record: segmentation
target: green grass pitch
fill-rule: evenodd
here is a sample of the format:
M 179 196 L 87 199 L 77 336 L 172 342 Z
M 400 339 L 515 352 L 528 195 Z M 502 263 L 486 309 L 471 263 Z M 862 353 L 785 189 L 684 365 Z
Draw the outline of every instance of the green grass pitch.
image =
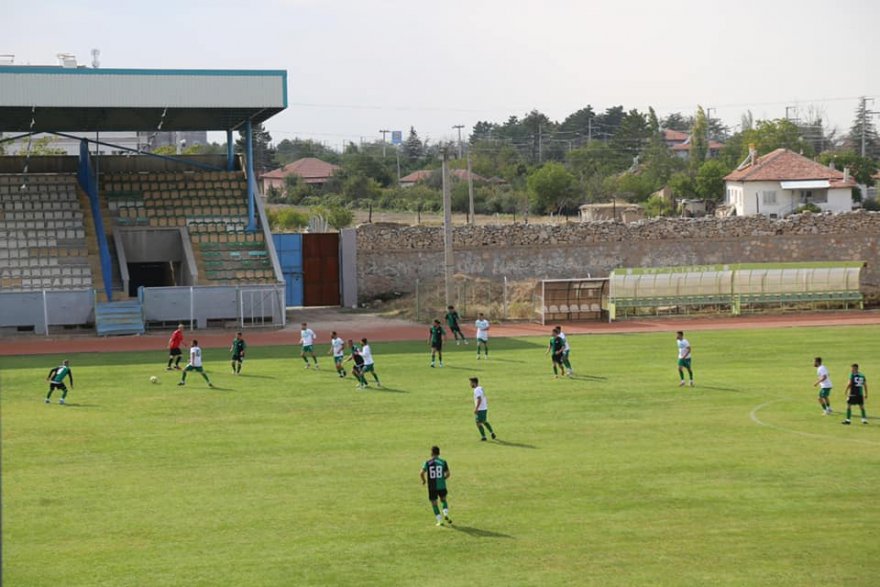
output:
M 444 369 L 431 369 L 425 342 L 373 344 L 377 369 L 386 389 L 358 392 L 353 379 L 338 380 L 326 355 L 320 356 L 321 371 L 305 370 L 295 347 L 250 347 L 242 376 L 231 376 L 226 351 L 204 351 L 214 390 L 195 374 L 179 389 L 177 373 L 165 373 L 163 352 L 69 356 L 76 384 L 65 406 L 43 404 L 45 374 L 62 356 L 0 358 L 2 425 L 2 559 L 4 586 L 373 585 L 879 585 L 880 576 L 880 338 L 875 327 L 686 332 L 693 348 L 697 388 L 677 388 L 674 334 L 570 336 L 577 378 L 553 380 L 543 338 L 492 340 L 491 360 L 476 362 L 473 347 L 447 345 Z M 449 497 L 453 526 L 437 528 L 418 474 L 432 444 L 439 444 L 452 469 Z M 869 382 L 869 425 L 840 425 L 848 364 L 860 362 Z M 499 442 L 480 443 L 472 415 L 471 375 L 481 377 Z M 823 355 L 834 383 L 832 417 L 823 417 L 815 401 L 813 356 Z

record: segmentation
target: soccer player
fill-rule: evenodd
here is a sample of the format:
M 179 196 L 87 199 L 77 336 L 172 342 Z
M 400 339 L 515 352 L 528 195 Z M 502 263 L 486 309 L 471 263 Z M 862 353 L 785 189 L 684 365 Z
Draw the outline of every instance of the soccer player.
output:
M 176 329 L 172 334 L 169 340 L 168 346 L 169 350 L 169 358 L 166 370 L 170 370 L 175 369 L 180 370 L 181 368 L 179 364 L 181 360 L 182 354 L 181 348 L 183 341 L 183 333 L 184 325 L 180 323 Z M 172 368 L 172 362 L 174 362 L 174 366 Z
M 45 399 L 45 403 L 49 405 L 52 393 L 56 389 L 62 390 L 62 396 L 59 401 L 59 404 L 64 405 L 68 390 L 64 382 L 65 377 L 69 378 L 72 390 L 74 386 L 74 382 L 71 369 L 70 369 L 68 360 L 64 360 L 61 365 L 50 370 L 46 380 L 50 382 L 48 393 Z
M 546 354 L 550 354 L 551 356 L 554 378 L 558 378 L 559 373 L 565 373 L 565 369 L 563 365 L 564 341 L 560 336 L 560 331 L 558 327 L 555 327 L 552 331 Z
M 475 322 L 477 345 L 477 359 L 480 360 L 480 353 L 481 347 L 484 351 L 485 359 L 488 360 L 488 331 L 490 327 L 489 321 L 486 320 L 483 313 L 479 313 L 478 318 Z
M 821 357 L 815 357 L 813 366 L 817 368 L 817 379 L 812 386 L 819 387 L 818 401 L 823 411 L 823 415 L 828 415 L 832 413 L 830 402 L 830 394 L 832 390 L 832 382 L 827 367 L 823 365 Z
M 443 337 L 445 336 L 445 332 L 439 320 L 435 319 L 432 326 L 429 331 L 429 345 L 431 349 L 431 368 L 435 367 L 435 355 L 439 362 L 439 366 L 443 368 L 442 353 Z
M 345 343 L 343 339 L 339 336 L 335 330 L 331 334 L 330 346 L 331 344 L 330 352 L 333 357 L 336 370 L 340 378 L 344 378 L 347 374 L 343 365 L 344 359 L 344 353 Z
M 192 345 L 190 348 L 190 359 L 183 371 L 181 381 L 177 384 L 184 387 L 188 371 L 196 371 L 202 375 L 209 387 L 213 387 L 213 386 L 203 368 L 202 363 L 202 353 L 197 340 L 193 340 Z
M 232 343 L 230 350 L 232 353 L 232 370 L 235 375 L 240 374 L 245 352 L 247 346 L 246 343 L 242 337 L 242 332 L 238 332 Z
M 452 525 L 452 521 L 449 516 L 447 496 L 446 480 L 450 477 L 450 473 L 448 463 L 440 457 L 440 450 L 438 446 L 433 446 L 431 450 L 431 458 L 423 464 L 420 474 L 422 485 L 428 484 L 428 494 L 436 520 L 436 526 L 443 526 L 445 521 Z M 441 501 L 442 513 L 438 505 L 438 497 Z
M 486 437 L 484 427 L 489 431 L 492 439 L 496 439 L 496 434 L 487 419 L 487 399 L 484 390 L 479 384 L 478 378 L 472 377 L 469 379 L 471 388 L 473 389 L 474 401 L 474 408 L 475 422 L 481 437 L 481 441 L 487 441 Z
M 375 381 L 377 387 L 381 388 L 381 384 L 377 374 L 374 368 L 374 362 L 369 344 L 367 338 L 362 338 L 361 341 L 362 344 L 360 352 L 364 362 L 363 370 L 364 378 L 366 373 L 371 373 Z
M 570 361 L 570 347 L 567 341 L 567 337 L 562 330 L 562 326 L 560 325 L 556 327 L 558 332 L 558 336 L 562 339 L 564 345 L 564 349 L 562 355 L 562 362 L 566 369 L 566 373 L 569 377 L 573 376 L 573 370 Z
M 350 351 L 350 355 L 345 361 L 353 361 L 352 374 L 358 382 L 357 388 L 364 389 L 368 387 L 367 381 L 364 377 L 363 373 L 364 359 L 360 352 L 360 349 L 354 344 L 352 340 L 348 340 L 348 344 Z
M 458 313 L 452 305 L 449 305 L 445 317 L 446 323 L 453 334 L 457 346 L 462 340 L 466 346 L 469 343 L 461 330 L 459 323 L 460 318 Z
M 841 423 L 847 425 L 851 425 L 851 412 L 852 406 L 856 405 L 860 408 L 862 424 L 868 424 L 866 412 L 864 404 L 868 396 L 868 389 L 865 376 L 859 370 L 859 364 L 852 364 L 848 383 L 845 392 L 847 402 L 846 419 Z
M 685 386 L 684 369 L 688 370 L 690 386 L 693 387 L 694 383 L 693 373 L 691 365 L 691 347 L 688 340 L 684 338 L 683 331 L 677 331 L 676 336 L 678 351 L 678 371 L 680 378 L 680 387 Z
M 299 341 L 302 346 L 301 356 L 306 364 L 306 369 L 310 368 L 310 365 L 306 356 L 307 353 L 310 354 L 314 362 L 315 368 L 318 369 L 318 362 L 313 349 L 313 346 L 316 339 L 316 334 L 308 326 L 304 321 L 301 325 L 301 336 Z

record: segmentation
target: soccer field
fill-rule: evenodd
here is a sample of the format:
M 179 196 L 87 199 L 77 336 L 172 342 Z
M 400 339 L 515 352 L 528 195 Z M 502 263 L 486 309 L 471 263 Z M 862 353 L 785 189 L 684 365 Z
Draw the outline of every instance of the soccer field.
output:
M 475 361 L 474 346 L 446 345 L 445 368 L 431 369 L 425 341 L 372 344 L 383 389 L 357 390 L 353 379 L 337 379 L 329 355 L 320 355 L 321 371 L 305 370 L 296 347 L 250 347 L 241 377 L 232 376 L 225 350 L 204 351 L 213 390 L 194 372 L 181 389 L 177 374 L 164 371 L 164 352 L 69 356 L 76 384 L 65 406 L 43 404 L 46 374 L 63 356 L 1 357 L 3 584 L 12 586 L 227 585 L 880 585 L 880 340 L 876 326 L 685 333 L 692 346 L 697 388 L 678 388 L 674 333 L 570 336 L 576 378 L 553 380 L 545 338 L 492 340 L 490 361 Z M 418 471 L 435 443 L 450 464 L 449 497 L 452 526 L 437 528 Z M 869 384 L 869 425 L 842 426 L 843 392 L 851 362 L 860 362 Z M 500 440 L 481 443 L 473 421 L 469 375 L 479 377 L 489 399 L 489 418 Z M 833 416 L 823 417 L 817 405 L 812 358 L 821 354 L 833 378 Z

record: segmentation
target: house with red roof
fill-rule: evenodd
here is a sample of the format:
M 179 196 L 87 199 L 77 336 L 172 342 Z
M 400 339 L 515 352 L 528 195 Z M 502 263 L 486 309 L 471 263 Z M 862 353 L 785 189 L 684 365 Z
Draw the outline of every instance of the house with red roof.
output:
M 308 157 L 297 160 L 282 167 L 263 174 L 260 178 L 262 182 L 262 191 L 265 195 L 271 186 L 282 191 L 286 188 L 285 181 L 287 176 L 294 175 L 299 177 L 307 184 L 321 187 L 340 167 L 315 158 Z
M 801 206 L 810 203 L 825 211 L 837 212 L 850 211 L 852 207 L 852 188 L 857 185 L 846 169 L 842 172 L 828 167 L 787 149 L 779 148 L 759 158 L 754 148 L 750 152 L 749 158 L 733 172 L 726 176 L 726 203 L 735 209 L 737 215 L 744 216 L 760 214 L 773 218 L 787 216 Z
M 689 158 L 690 152 L 692 147 L 691 142 L 691 134 L 681 131 L 670 129 L 665 129 L 661 132 L 665 143 L 673 152 L 677 157 L 685 159 Z M 723 148 L 725 144 L 711 139 L 708 144 L 707 154 L 707 158 L 713 158 L 718 156 Z

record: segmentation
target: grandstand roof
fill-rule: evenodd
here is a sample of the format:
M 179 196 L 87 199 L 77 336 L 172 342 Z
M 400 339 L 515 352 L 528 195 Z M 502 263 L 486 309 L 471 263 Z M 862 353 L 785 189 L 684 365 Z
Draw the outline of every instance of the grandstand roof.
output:
M 0 66 L 0 132 L 128 131 L 223 130 L 240 128 L 249 118 L 254 123 L 261 123 L 287 107 L 287 72 L 283 70 L 208 70 L 96 69 L 82 67 L 44 66 L 14 66 Z

